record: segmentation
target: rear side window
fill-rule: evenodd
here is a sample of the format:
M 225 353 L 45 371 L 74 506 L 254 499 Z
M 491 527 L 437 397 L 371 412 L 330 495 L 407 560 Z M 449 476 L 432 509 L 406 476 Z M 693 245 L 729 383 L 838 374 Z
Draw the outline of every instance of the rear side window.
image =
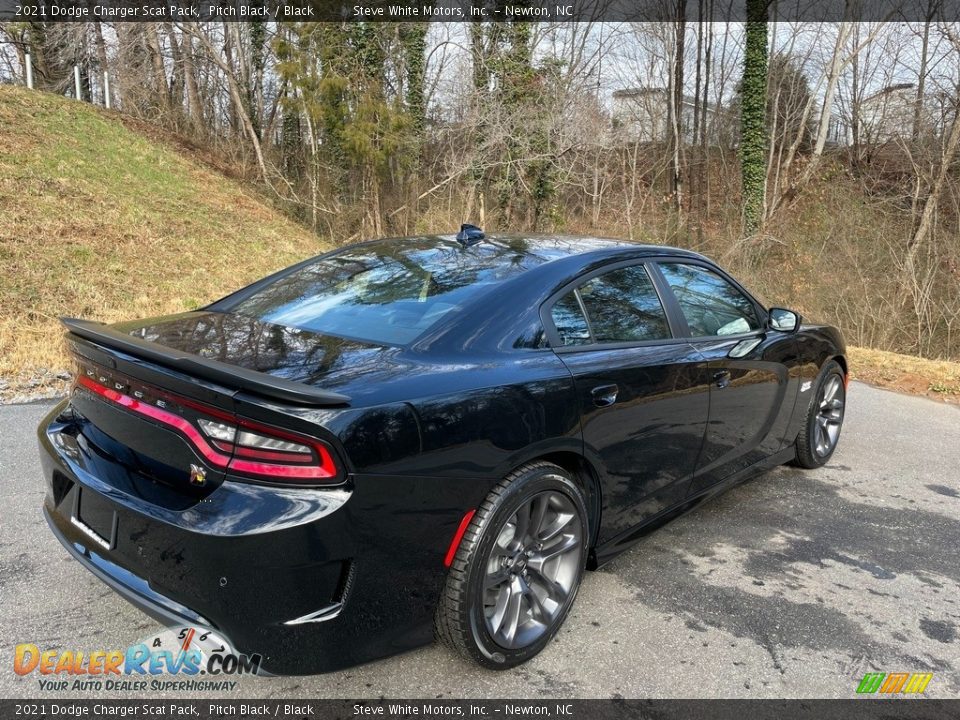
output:
M 591 279 L 559 300 L 553 307 L 552 316 L 563 345 L 583 345 L 593 343 L 614 343 L 635 342 L 664 339 L 671 337 L 665 313 L 655 289 L 643 265 L 635 265 L 614 270 Z M 581 302 L 586 315 L 581 311 Z
M 754 305 L 742 292 L 721 276 L 704 267 L 681 263 L 660 263 L 659 268 L 676 297 L 693 337 L 721 336 L 745 333 L 760 329 L 760 325 Z
M 589 328 L 578 299 L 576 291 L 572 291 L 554 304 L 552 311 L 552 318 L 563 345 L 578 345 L 589 344 L 591 340 Z

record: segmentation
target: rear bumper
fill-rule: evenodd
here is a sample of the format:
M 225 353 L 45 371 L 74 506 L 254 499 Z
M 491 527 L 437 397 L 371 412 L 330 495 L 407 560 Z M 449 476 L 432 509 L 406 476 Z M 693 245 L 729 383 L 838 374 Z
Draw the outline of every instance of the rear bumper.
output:
M 142 611 L 168 627 L 188 626 L 215 630 L 213 623 L 180 604 L 150 589 L 149 583 L 118 566 L 89 548 L 68 539 L 46 505 L 43 509 L 44 517 L 53 534 L 73 558 L 122 597 Z
M 100 456 L 61 414 L 67 404 L 61 404 L 42 422 L 38 432 L 47 491 L 43 511 L 54 535 L 73 557 L 128 601 L 166 625 L 210 628 L 225 636 L 238 652 L 263 655 L 263 668 L 273 674 L 296 674 L 332 671 L 429 643 L 432 638 L 432 619 L 446 573 L 442 558 L 462 513 L 467 490 L 459 481 L 387 476 L 353 476 L 345 486 L 329 489 L 278 488 L 226 480 L 202 501 L 158 504 L 158 487 L 132 469 Z M 108 515 L 112 509 L 116 531 L 106 544 L 75 518 L 78 499 L 92 496 Z

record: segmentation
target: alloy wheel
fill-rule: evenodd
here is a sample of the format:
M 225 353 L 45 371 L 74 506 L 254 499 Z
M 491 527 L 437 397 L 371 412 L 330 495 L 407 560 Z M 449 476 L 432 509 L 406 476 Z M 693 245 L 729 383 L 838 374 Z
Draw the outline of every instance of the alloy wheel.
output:
M 498 645 L 511 649 L 526 647 L 539 639 L 560 615 L 578 579 L 581 548 L 584 539 L 575 504 L 564 494 L 556 491 L 545 491 L 532 496 L 509 517 L 500 531 L 487 559 L 483 585 L 483 609 L 487 631 Z
M 822 386 L 818 400 L 815 430 L 815 451 L 819 457 L 825 457 L 831 453 L 838 440 L 843 419 L 845 398 L 842 379 L 836 375 L 830 375 Z

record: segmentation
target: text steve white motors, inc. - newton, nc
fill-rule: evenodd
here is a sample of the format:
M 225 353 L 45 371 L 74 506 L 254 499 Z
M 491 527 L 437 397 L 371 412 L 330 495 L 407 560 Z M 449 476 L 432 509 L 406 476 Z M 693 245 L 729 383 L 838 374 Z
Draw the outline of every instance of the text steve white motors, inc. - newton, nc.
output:
M 444 19 L 486 19 L 495 20 L 518 19 L 538 19 L 574 17 L 574 5 L 563 5 L 547 6 L 499 5 L 494 7 L 476 6 L 466 7 L 434 6 L 429 4 L 415 5 L 404 4 L 381 6 L 368 6 L 359 4 L 352 7 L 354 18 L 389 19 L 405 18 Z

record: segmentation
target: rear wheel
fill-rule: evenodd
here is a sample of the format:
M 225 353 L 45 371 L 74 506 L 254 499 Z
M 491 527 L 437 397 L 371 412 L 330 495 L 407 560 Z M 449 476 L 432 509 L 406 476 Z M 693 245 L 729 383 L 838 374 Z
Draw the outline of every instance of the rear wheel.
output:
M 837 447 L 844 417 L 845 407 L 845 376 L 842 369 L 836 361 L 829 361 L 823 368 L 814 394 L 808 407 L 805 427 L 796 440 L 797 454 L 796 464 L 801 467 L 811 469 L 823 466 L 830 458 Z
M 582 492 L 565 471 L 552 464 L 543 462 L 522 466 L 495 487 L 475 514 L 453 561 L 436 618 L 438 639 L 487 668 L 504 669 L 516 666 L 540 652 L 560 628 L 572 604 L 583 575 L 587 551 L 587 513 Z

